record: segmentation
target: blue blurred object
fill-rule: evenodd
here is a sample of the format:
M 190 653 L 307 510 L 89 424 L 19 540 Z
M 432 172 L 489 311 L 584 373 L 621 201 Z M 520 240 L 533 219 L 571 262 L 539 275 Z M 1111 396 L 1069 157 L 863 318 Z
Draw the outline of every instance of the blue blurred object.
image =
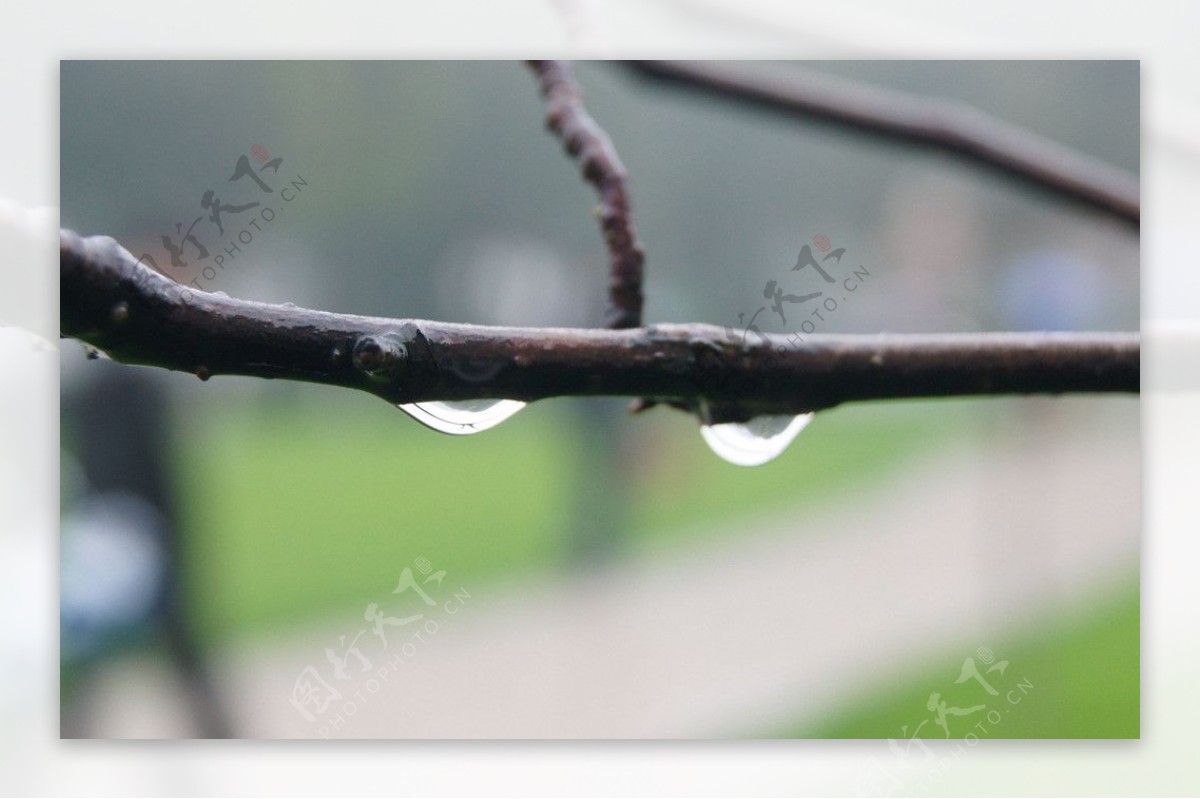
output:
M 184 549 L 174 488 L 168 401 L 160 379 L 101 359 L 89 363 L 87 380 L 78 391 L 65 394 L 62 405 L 64 439 L 72 444 L 62 456 L 72 494 L 62 512 L 60 558 L 60 658 L 74 690 L 64 690 L 59 735 L 75 738 L 87 725 L 77 698 L 87 695 L 84 687 L 107 657 L 144 642 L 160 643 L 180 679 L 200 737 L 231 737 L 229 725 L 201 653 L 184 591 Z
M 1017 330 L 1061 331 L 1091 329 L 1103 326 L 1103 315 L 1109 292 L 1103 281 L 1099 265 L 1072 254 L 1053 250 L 1040 250 L 1012 259 L 1002 277 L 998 307 L 1006 328 Z
M 164 596 L 166 564 L 162 544 L 165 522 L 161 514 L 144 498 L 130 492 L 113 492 L 104 494 L 91 494 L 62 518 L 60 558 L 60 616 L 61 656 L 66 663 L 98 657 L 107 650 L 140 637 Z

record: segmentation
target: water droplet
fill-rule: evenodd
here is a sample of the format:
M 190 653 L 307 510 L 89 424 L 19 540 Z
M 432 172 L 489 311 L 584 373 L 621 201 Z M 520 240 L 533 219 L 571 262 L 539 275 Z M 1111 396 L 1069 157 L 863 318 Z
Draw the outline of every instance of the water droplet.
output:
M 780 455 L 810 421 L 814 414 L 808 413 L 795 416 L 787 415 L 764 415 L 755 417 L 744 423 L 729 423 L 701 426 L 701 434 L 708 446 L 719 456 L 732 464 L 744 466 L 757 466 L 768 462 Z
M 477 400 L 423 402 L 397 405 L 400 409 L 431 429 L 453 435 L 469 435 L 494 427 L 525 407 L 526 403 L 514 400 L 481 399 Z

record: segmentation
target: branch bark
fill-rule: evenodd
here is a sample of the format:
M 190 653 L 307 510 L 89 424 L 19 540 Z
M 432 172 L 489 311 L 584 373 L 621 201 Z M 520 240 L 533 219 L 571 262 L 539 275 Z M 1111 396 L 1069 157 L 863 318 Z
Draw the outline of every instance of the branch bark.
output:
M 142 264 L 110 237 L 83 238 L 64 230 L 60 237 L 60 332 L 101 349 L 115 360 L 194 373 L 203 379 L 219 374 L 289 379 L 364 390 L 393 403 L 480 398 L 508 398 L 528 401 L 557 396 L 605 395 L 647 397 L 694 409 L 705 422 L 739 421 L 761 413 L 799 413 L 862 400 L 973 395 L 1084 392 L 1139 392 L 1140 345 L 1137 333 L 909 335 L 821 335 L 798 342 L 783 336 L 744 337 L 727 329 L 706 325 L 664 325 L 618 330 L 499 328 L 419 320 L 355 316 L 240 300 L 183 287 Z
M 602 201 L 597 213 L 610 259 L 610 306 L 605 320 L 607 327 L 617 329 L 641 326 L 643 303 L 642 289 L 644 254 L 632 217 L 628 188 L 628 175 L 608 135 L 588 113 L 582 102 L 582 94 L 568 63 L 560 61 L 530 61 L 540 92 L 547 104 L 546 126 L 562 140 L 566 152 L 580 162 L 584 178 L 595 186 Z
M 809 120 L 815 120 L 904 143 L 941 149 L 1013 178 L 1112 215 L 1136 227 L 1140 225 L 1140 189 L 1137 177 L 1059 144 L 960 103 L 908 94 L 807 71 L 795 71 L 786 79 L 750 75 L 742 71 L 690 62 L 630 61 L 640 75 L 717 97 Z

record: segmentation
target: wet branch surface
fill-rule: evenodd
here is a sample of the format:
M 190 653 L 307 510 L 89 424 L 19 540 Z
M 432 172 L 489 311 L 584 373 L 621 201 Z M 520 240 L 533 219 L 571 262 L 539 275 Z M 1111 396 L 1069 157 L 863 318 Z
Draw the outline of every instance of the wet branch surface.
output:
M 695 409 L 706 422 L 741 420 L 760 413 L 799 413 L 864 400 L 975 395 L 1081 392 L 1139 392 L 1140 345 L 1137 333 L 884 335 L 752 336 L 705 324 L 661 325 L 620 330 L 487 327 L 420 320 L 356 316 L 241 300 L 187 288 L 153 271 L 108 237 L 83 238 L 62 230 L 60 250 L 60 334 L 82 340 L 119 361 L 194 373 L 204 379 L 221 374 L 288 379 L 363 390 L 393 403 L 480 398 L 539 399 L 558 396 L 604 395 L 646 397 Z
M 798 69 L 785 79 L 752 74 L 738 68 L 716 67 L 696 62 L 630 61 L 637 74 L 682 88 L 766 110 L 821 122 L 899 142 L 933 148 L 956 155 L 1023 182 L 1112 215 L 1137 227 L 1140 223 L 1140 190 L 1138 177 L 961 103 L 900 92 Z
M 628 188 L 628 175 L 609 136 L 588 113 L 582 102 L 582 92 L 567 61 L 530 61 L 529 65 L 535 74 L 540 92 L 547 106 L 546 125 L 561 140 L 566 152 L 580 163 L 583 177 L 597 188 L 601 201 L 597 214 L 610 259 L 609 307 L 605 326 L 616 329 L 638 327 L 641 323 L 644 298 L 642 291 L 644 254 L 632 217 Z

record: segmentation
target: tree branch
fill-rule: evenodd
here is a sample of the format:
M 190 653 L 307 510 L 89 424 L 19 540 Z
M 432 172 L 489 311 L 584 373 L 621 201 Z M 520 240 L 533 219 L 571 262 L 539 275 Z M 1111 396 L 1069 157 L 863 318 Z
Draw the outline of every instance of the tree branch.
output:
M 532 400 L 557 396 L 606 395 L 648 397 L 692 408 L 707 422 L 743 420 L 757 414 L 812 411 L 858 400 L 1022 393 L 1139 392 L 1140 347 L 1138 334 L 822 335 L 797 342 L 782 336 L 743 337 L 710 325 L 664 325 L 622 330 L 504 328 L 348 315 L 240 300 L 187 288 L 144 266 L 110 237 L 83 238 L 64 230 L 60 237 L 60 332 L 97 347 L 117 361 L 191 372 L 205 379 L 217 373 L 289 379 L 364 390 L 393 403 L 480 398 Z
M 1136 227 L 1140 225 L 1140 191 L 1137 177 L 963 104 L 894 91 L 807 71 L 790 73 L 787 79 L 748 75 L 741 71 L 689 62 L 630 61 L 640 75 L 725 99 L 810 120 L 817 120 L 886 139 L 943 150 L 1016 179 L 1118 217 Z
M 582 93 L 567 63 L 560 61 L 530 61 L 541 93 L 547 104 L 546 126 L 561 139 L 567 154 L 580 161 L 584 178 L 595 186 L 601 198 L 598 216 L 610 260 L 610 305 L 606 320 L 607 327 L 617 329 L 640 326 L 643 304 L 642 286 L 644 253 L 633 222 L 627 186 L 628 176 L 609 137 L 588 113 L 582 102 Z

